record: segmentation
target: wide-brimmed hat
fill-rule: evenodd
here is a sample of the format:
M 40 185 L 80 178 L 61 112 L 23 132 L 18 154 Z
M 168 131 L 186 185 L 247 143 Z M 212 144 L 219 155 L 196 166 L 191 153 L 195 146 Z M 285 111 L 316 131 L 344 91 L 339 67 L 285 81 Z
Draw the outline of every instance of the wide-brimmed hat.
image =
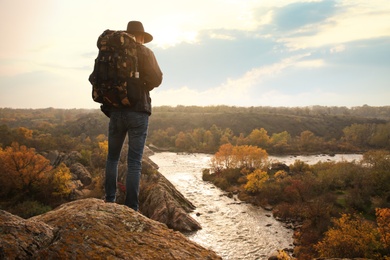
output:
M 142 23 L 138 21 L 129 21 L 127 27 L 127 32 L 131 33 L 132 34 L 143 33 L 144 35 L 144 43 L 147 43 L 152 41 L 153 40 L 153 36 L 145 31 Z

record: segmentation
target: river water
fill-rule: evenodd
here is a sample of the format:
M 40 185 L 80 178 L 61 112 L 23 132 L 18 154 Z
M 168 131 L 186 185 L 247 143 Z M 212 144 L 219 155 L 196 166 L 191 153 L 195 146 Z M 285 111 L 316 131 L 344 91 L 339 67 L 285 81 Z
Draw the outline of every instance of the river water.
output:
M 156 153 L 149 158 L 159 166 L 159 171 L 188 199 L 197 207 L 190 215 L 201 224 L 202 229 L 196 232 L 187 235 L 188 238 L 201 245 L 214 251 L 224 259 L 268 259 L 269 255 L 277 250 L 293 248 L 292 239 L 293 231 L 284 227 L 283 223 L 279 222 L 272 217 L 272 213 L 261 208 L 240 202 L 237 198 L 228 198 L 224 192 L 212 184 L 202 180 L 202 170 L 210 167 L 209 163 L 212 155 L 204 154 L 179 154 L 167 152 Z M 279 161 L 288 165 L 299 159 L 309 164 L 313 164 L 319 161 L 361 160 L 361 155 L 340 155 L 330 156 L 323 155 L 319 156 L 302 156 L 268 157 L 272 161 Z

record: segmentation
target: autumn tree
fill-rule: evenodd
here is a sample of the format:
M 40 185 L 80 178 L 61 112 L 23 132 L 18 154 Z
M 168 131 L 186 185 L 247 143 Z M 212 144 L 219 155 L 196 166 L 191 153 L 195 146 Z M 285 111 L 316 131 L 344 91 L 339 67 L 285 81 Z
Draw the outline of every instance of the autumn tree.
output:
M 318 151 L 321 144 L 323 144 L 323 142 L 322 138 L 316 136 L 313 132 L 307 130 L 302 132 L 298 138 L 298 145 L 301 151 L 311 152 L 314 151 Z
M 248 191 L 254 193 L 260 191 L 263 185 L 269 178 L 268 173 L 259 169 L 257 169 L 250 174 L 246 176 L 248 180 L 244 188 Z
M 177 137 L 175 141 L 175 145 L 179 150 L 188 151 L 193 151 L 196 146 L 196 144 L 191 133 L 180 132 Z
M 334 226 L 327 231 L 323 240 L 318 243 L 315 247 L 321 257 L 333 258 L 357 258 L 361 257 L 366 258 L 373 258 L 376 251 L 380 248 L 379 233 L 374 224 L 356 215 L 343 214 L 340 218 L 333 221 Z
M 232 144 L 228 143 L 228 144 L 221 145 L 218 151 L 211 159 L 211 163 L 214 169 L 218 170 L 216 169 L 230 168 L 232 167 L 234 162 L 233 155 L 233 151 L 234 147 Z
M 21 146 L 17 143 L 12 143 L 12 145 L 0 150 L 0 173 L 1 177 L 0 180 L 2 189 L 0 193 L 3 196 L 19 194 L 31 195 L 39 191 L 40 184 L 44 179 L 46 175 L 52 168 L 50 165 L 50 161 L 45 158 L 41 155 L 37 154 L 33 148 L 28 148 L 23 145 Z
M 378 230 L 381 236 L 381 241 L 385 250 L 389 253 L 390 253 L 390 209 L 388 208 L 377 208 L 376 211 L 376 217 L 378 228 Z
M 364 153 L 362 162 L 366 165 L 370 167 L 370 183 L 372 183 L 372 191 L 375 191 L 376 195 L 385 197 L 390 196 L 390 152 L 382 150 L 375 150 Z
M 19 127 L 17 130 L 18 135 L 23 138 L 26 139 L 32 139 L 33 135 L 33 131 L 27 128 L 23 127 Z
M 250 169 L 256 169 L 264 167 L 267 161 L 268 157 L 267 151 L 263 149 L 255 146 L 245 145 L 243 146 L 235 146 L 234 150 L 233 151 L 233 155 L 235 159 L 237 168 L 238 167 L 244 167 Z
M 223 133 L 220 139 L 220 144 L 223 145 L 221 144 L 231 143 L 234 135 L 232 130 L 230 128 L 226 128 L 223 132 Z
M 65 198 L 72 192 L 71 186 L 71 182 L 72 176 L 69 168 L 62 162 L 59 166 L 50 171 L 46 173 L 45 179 L 43 180 L 41 185 L 44 189 L 40 192 L 45 195 L 45 200 L 49 201 L 50 200 L 60 198 Z
M 291 135 L 286 131 L 284 131 L 280 133 L 276 133 L 272 134 L 271 138 L 270 138 L 269 142 L 273 150 L 274 150 L 277 152 L 282 152 L 289 148 L 291 140 Z
M 265 149 L 266 148 L 268 147 L 270 141 L 270 137 L 268 135 L 267 131 L 263 128 L 259 129 L 255 129 L 249 134 L 248 139 L 248 143 Z
M 373 137 L 374 129 L 374 128 L 372 124 L 352 124 L 352 125 L 343 129 L 345 139 L 352 144 L 357 146 L 359 147 L 366 146 L 372 135 Z
M 214 169 L 233 168 L 240 168 L 242 167 L 250 169 L 259 169 L 265 166 L 268 158 L 267 152 L 261 148 L 254 146 L 243 145 L 241 146 L 234 146 L 229 143 L 227 144 L 221 145 L 218 151 L 212 159 L 212 165 Z

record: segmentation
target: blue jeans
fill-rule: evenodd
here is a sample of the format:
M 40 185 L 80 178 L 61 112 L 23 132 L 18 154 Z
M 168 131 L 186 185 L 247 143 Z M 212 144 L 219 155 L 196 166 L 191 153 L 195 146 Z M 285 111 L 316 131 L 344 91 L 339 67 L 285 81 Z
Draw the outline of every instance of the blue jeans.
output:
M 105 182 L 106 202 L 115 202 L 116 196 L 118 169 L 118 164 L 122 147 L 127 134 L 128 137 L 127 173 L 126 180 L 126 192 L 125 205 L 137 211 L 138 209 L 138 201 L 139 189 L 143 152 L 147 134 L 149 115 L 141 112 L 125 111 L 112 111 L 110 117 L 108 143 L 108 154 L 106 164 L 106 177 Z

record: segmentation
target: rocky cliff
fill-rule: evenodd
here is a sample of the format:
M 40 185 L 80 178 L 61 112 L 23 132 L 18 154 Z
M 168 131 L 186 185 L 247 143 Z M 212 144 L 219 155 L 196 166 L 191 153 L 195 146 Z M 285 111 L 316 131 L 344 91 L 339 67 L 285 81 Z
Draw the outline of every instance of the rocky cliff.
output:
M 183 232 L 195 231 L 201 229 L 201 225 L 188 214 L 194 210 L 195 206 L 180 193 L 162 174 L 157 171 L 157 167 L 149 158 L 145 157 L 143 161 L 143 168 L 140 189 L 140 211 L 147 217 L 165 224 L 170 228 Z
M 0 259 L 144 259 L 222 259 L 213 252 L 204 248 L 189 240 L 180 233 L 167 228 L 165 224 L 152 220 L 125 206 L 114 203 L 106 203 L 98 199 L 82 199 L 62 205 L 58 208 L 47 213 L 25 220 L 0 209 Z
M 158 166 L 148 158 L 154 153 L 147 147 L 145 147 L 141 179 L 140 192 L 140 209 L 141 213 L 150 218 L 165 224 L 170 228 L 175 230 L 184 232 L 195 231 L 201 229 L 201 225 L 188 214 L 195 209 L 195 206 L 182 195 L 162 174 L 158 172 Z M 80 153 L 76 152 L 65 153 L 56 151 L 52 151 L 43 155 L 50 160 L 51 164 L 55 167 L 62 163 L 68 166 L 72 174 L 72 185 L 73 189 L 72 196 L 72 200 L 82 199 L 90 196 L 90 190 L 92 179 L 91 175 L 86 168 L 79 162 L 82 157 Z M 117 203 L 123 204 L 125 195 L 125 189 L 124 185 L 126 176 L 126 165 L 120 164 L 119 176 L 118 177 L 119 187 L 117 193 Z

